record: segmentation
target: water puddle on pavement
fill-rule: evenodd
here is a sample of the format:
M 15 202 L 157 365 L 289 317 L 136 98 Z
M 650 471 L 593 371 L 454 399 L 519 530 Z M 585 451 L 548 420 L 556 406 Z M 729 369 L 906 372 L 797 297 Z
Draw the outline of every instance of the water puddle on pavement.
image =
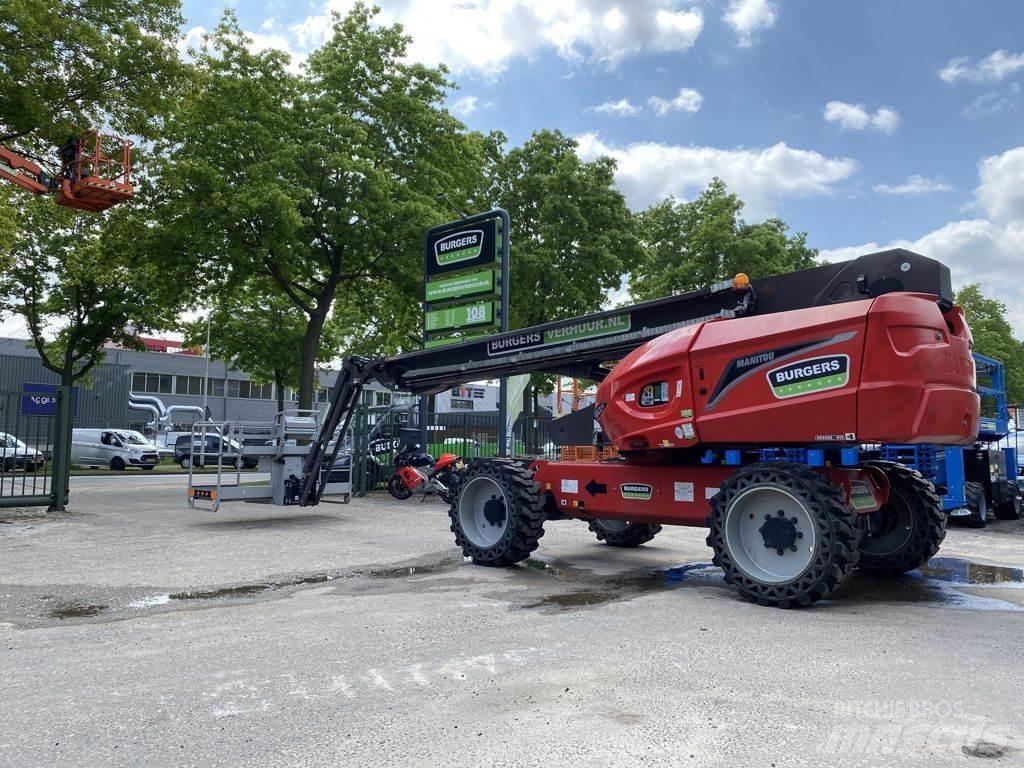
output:
M 107 609 L 108 605 L 94 604 L 74 604 L 61 606 L 49 612 L 49 616 L 53 618 L 62 619 L 69 619 L 95 616 Z
M 857 572 L 829 599 L 818 605 L 852 606 L 863 603 L 908 603 L 973 610 L 1024 610 L 1024 569 L 983 564 L 952 557 L 936 557 L 919 570 L 900 577 L 882 577 Z M 647 593 L 683 587 L 725 587 L 721 570 L 709 563 L 692 563 L 661 569 L 608 576 L 597 575 L 592 571 L 531 558 L 524 563 L 526 568 L 575 584 L 578 588 L 546 595 L 520 607 L 561 611 L 587 608 L 614 601 L 631 599 Z

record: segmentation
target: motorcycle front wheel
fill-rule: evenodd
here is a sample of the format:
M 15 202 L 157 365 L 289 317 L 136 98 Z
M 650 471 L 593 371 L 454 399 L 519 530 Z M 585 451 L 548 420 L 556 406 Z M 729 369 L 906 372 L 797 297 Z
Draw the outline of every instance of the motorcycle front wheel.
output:
M 387 485 L 387 489 L 390 495 L 399 500 L 407 500 L 412 494 L 411 490 L 407 487 L 401 476 L 397 472 L 389 478 Z

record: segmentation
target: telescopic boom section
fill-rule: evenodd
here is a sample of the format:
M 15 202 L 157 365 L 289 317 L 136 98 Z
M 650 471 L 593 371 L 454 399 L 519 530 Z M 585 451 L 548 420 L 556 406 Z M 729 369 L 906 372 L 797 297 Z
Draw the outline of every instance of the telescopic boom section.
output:
M 711 320 L 760 315 L 867 300 L 892 292 L 931 294 L 944 307 L 952 306 L 953 296 L 949 268 L 936 261 L 903 249 L 892 249 L 851 260 L 751 281 L 741 274 L 733 280 L 674 296 L 438 348 L 417 351 L 378 360 L 347 359 L 333 391 L 325 423 L 306 463 L 302 504 L 316 504 L 319 498 L 327 445 L 335 434 L 339 434 L 328 469 L 333 462 L 365 381 L 375 379 L 392 388 L 419 394 L 437 393 L 466 382 L 537 372 L 600 380 L 608 374 L 614 362 L 650 340 L 681 327 Z

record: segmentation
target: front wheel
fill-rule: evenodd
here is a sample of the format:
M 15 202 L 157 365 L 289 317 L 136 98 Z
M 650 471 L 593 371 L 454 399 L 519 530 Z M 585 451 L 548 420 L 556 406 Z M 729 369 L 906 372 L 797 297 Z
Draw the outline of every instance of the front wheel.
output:
M 966 482 L 963 487 L 966 502 L 965 507 L 971 512 L 967 518 L 959 518 L 967 527 L 980 528 L 987 526 L 988 516 L 988 500 L 986 495 L 985 488 L 982 484 L 974 482 Z
M 192 460 L 190 456 L 184 456 L 179 460 L 179 464 L 184 471 L 192 468 Z
M 850 574 L 858 559 L 857 547 L 860 531 L 856 524 L 856 514 L 843 495 L 825 476 L 803 465 L 780 464 L 753 464 L 736 472 L 713 498 L 708 543 L 714 551 L 713 563 L 723 569 L 726 582 L 735 585 L 742 596 L 763 605 L 785 608 L 809 605 L 830 595 Z
M 116 456 L 111 459 L 110 466 L 110 470 L 120 471 L 124 470 L 126 466 L 124 460 L 121 458 Z
M 402 477 L 397 472 L 389 478 L 387 485 L 388 493 L 396 499 L 401 500 L 405 500 L 411 497 L 412 493 L 405 483 Z
M 612 547 L 629 548 L 637 547 L 650 541 L 663 529 L 660 525 L 631 523 L 632 522 L 609 519 L 595 519 L 588 522 L 588 529 L 594 533 L 598 540 Z
M 544 531 L 544 503 L 531 470 L 509 459 L 494 458 L 474 461 L 460 476 L 456 496 L 449 511 L 452 531 L 465 556 L 471 557 L 474 563 L 489 566 L 508 566 L 526 559 L 536 549 Z
M 888 575 L 899 575 L 918 568 L 935 555 L 945 536 L 947 517 L 933 485 L 919 473 L 904 466 L 891 462 L 875 461 L 866 462 L 864 466 L 881 469 L 889 483 L 889 499 L 877 512 L 860 516 L 865 529 L 859 545 L 860 559 L 857 567 L 863 571 Z

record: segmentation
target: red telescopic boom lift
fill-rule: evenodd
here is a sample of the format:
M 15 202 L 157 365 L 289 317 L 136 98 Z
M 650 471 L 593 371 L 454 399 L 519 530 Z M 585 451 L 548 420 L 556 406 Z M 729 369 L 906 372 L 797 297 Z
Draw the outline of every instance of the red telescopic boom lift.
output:
M 87 130 L 69 140 L 58 149 L 60 169 L 57 175 L 48 175 L 38 163 L 6 147 L 0 146 L 0 177 L 36 195 L 54 194 L 57 204 L 76 209 L 98 212 L 129 199 L 135 194 L 131 180 L 131 142 L 122 138 Z

